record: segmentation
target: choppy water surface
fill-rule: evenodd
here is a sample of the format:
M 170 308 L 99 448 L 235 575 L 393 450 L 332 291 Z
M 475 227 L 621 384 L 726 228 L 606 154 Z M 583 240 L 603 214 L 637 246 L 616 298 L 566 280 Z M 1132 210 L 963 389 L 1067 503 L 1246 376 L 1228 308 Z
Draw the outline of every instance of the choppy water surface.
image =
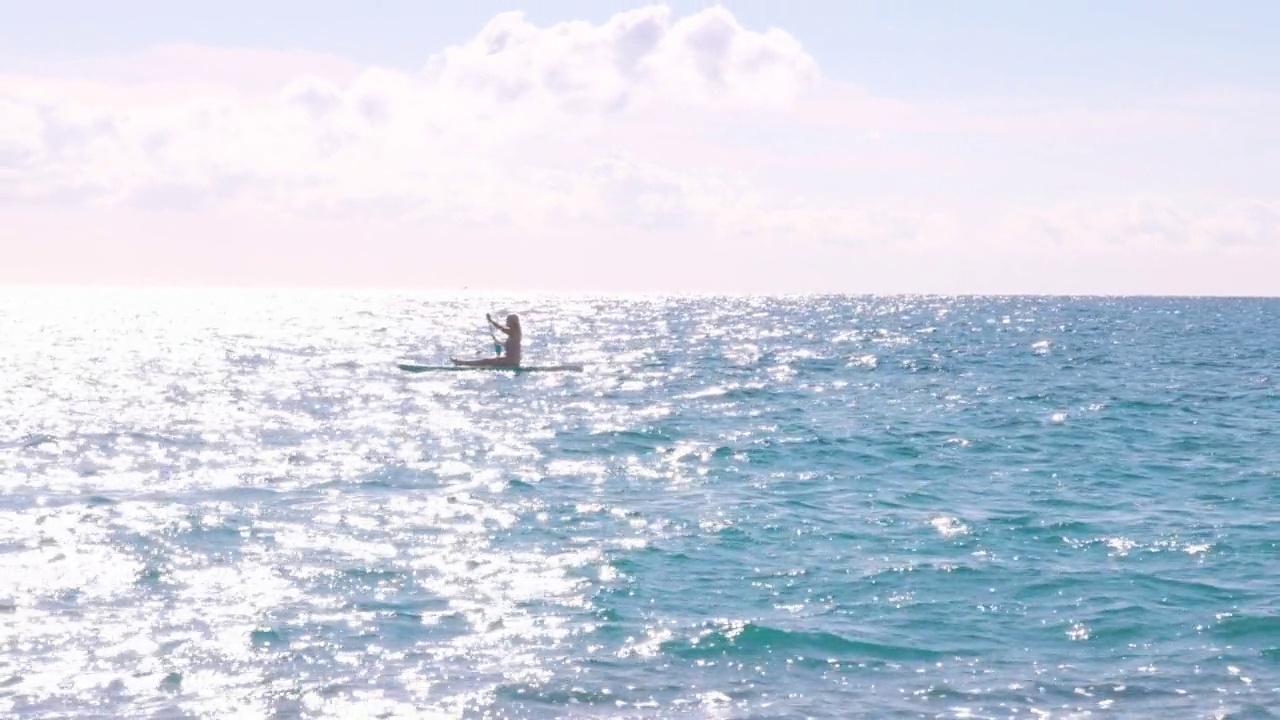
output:
M 1280 302 L 1263 300 L 846 298 L 745 299 L 434 298 L 387 294 L 9 290 L 0 295 L 0 716 L 35 717 L 1170 717 L 1273 717 L 1280 704 L 1280 349 Z M 583 374 L 399 373 L 393 361 L 490 353 L 482 317 L 489 309 L 524 312 L 527 362 L 588 362 Z

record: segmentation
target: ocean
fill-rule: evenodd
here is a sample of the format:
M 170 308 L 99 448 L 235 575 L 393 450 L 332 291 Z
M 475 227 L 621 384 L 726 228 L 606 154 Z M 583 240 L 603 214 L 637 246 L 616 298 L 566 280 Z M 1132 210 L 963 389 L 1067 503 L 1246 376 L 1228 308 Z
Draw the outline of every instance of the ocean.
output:
M 338 291 L 8 289 L 0 293 L 0 718 L 1277 718 L 1280 707 L 1280 300 L 1159 298 L 450 296 Z M 394 364 L 493 354 L 483 313 L 521 313 L 527 364 L 585 363 L 582 373 L 401 373 Z

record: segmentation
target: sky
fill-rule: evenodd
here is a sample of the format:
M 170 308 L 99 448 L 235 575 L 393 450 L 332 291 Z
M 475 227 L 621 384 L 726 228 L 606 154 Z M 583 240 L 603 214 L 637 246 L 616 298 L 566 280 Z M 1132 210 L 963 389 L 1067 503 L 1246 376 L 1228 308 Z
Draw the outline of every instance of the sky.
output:
M 594 292 L 1280 295 L 1280 52 L 1280 4 L 1265 2 L 860 2 L 853 0 L 678 2 L 660 5 L 632 0 L 525 0 L 523 5 L 496 2 L 228 0 L 200 5 L 140 0 L 100 3 L 49 0 L 6 8 L 0 42 L 0 284 L 329 286 L 407 289 Z

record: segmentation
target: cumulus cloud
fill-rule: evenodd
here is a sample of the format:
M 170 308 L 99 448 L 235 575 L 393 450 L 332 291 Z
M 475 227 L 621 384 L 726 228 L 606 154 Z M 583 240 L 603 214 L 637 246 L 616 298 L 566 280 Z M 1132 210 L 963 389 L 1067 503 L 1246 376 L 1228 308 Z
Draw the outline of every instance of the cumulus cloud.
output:
M 619 14 L 598 27 L 584 22 L 563 23 L 547 28 L 537 28 L 517 12 L 504 13 L 491 20 L 474 39 L 431 57 L 424 74 L 438 86 L 500 106 L 524 101 L 543 104 L 573 113 L 613 113 L 655 102 L 675 102 L 698 106 L 713 104 L 771 105 L 793 99 L 818 81 L 818 65 L 789 34 L 775 29 L 760 33 L 743 28 L 729 11 L 719 6 L 676 20 L 667 7 L 654 6 Z
M 689 210 L 678 181 L 643 178 L 603 159 L 617 150 L 602 144 L 557 191 L 529 166 L 542 145 L 590 142 L 605 119 L 695 109 L 731 112 L 786 106 L 818 81 L 817 64 L 789 34 L 776 30 L 758 32 L 745 28 L 723 7 L 676 19 L 665 6 L 622 13 L 599 26 L 575 21 L 539 28 L 517 13 L 497 15 L 472 40 L 435 54 L 420 75 L 371 67 L 344 85 L 319 73 L 300 73 L 273 93 L 260 93 L 256 80 L 213 94 L 204 83 L 187 87 L 166 83 L 141 102 L 134 83 L 42 84 L 9 77 L 0 86 L 0 154 L 4 173 L 0 191 L 9 202 L 64 200 L 74 195 L 99 204 L 137 203 L 147 207 L 189 208 L 206 203 L 235 203 L 298 211 L 367 207 L 412 211 L 410 215 L 498 215 L 527 219 L 555 212 L 547 205 L 563 202 L 562 212 L 583 214 L 581 182 L 596 183 L 597 211 L 626 223 L 668 227 Z M 213 58 L 227 60 L 225 51 L 213 51 Z

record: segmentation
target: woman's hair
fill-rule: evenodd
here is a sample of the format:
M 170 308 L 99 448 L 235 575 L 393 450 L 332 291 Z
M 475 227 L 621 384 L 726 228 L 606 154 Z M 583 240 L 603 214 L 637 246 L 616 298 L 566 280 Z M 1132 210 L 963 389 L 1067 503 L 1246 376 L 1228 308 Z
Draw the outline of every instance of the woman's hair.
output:
M 519 317 L 515 314 L 510 314 L 506 319 L 509 326 L 519 326 Z

